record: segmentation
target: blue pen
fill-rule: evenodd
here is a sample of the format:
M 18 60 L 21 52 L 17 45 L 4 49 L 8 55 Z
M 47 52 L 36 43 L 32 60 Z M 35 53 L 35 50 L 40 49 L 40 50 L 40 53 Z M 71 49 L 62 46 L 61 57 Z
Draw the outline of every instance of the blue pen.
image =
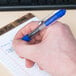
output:
M 33 36 L 43 29 L 48 26 L 54 22 L 58 19 L 65 15 L 66 11 L 65 9 L 60 9 L 59 11 L 54 14 L 54 15 L 50 17 L 39 25 L 36 29 L 29 34 L 26 35 L 21 39 L 28 42 L 30 41 L 32 36 Z

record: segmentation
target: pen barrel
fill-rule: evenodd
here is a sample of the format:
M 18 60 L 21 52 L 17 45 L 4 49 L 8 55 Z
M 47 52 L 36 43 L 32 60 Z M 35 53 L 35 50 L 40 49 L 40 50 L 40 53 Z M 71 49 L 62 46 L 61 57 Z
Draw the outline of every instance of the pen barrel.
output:
M 21 39 L 28 42 L 30 41 L 32 36 L 39 32 L 46 27 L 44 23 L 43 22 L 42 20 L 41 22 L 37 28 L 29 34 L 26 35 Z
M 28 36 L 31 37 L 40 31 L 46 27 L 44 23 L 41 23 L 35 30 L 31 32 Z
M 65 15 L 66 11 L 65 9 L 62 9 L 60 10 L 52 16 L 45 21 L 44 22 L 42 21 L 40 25 L 39 23 L 39 26 L 33 31 L 29 34 L 26 35 L 21 39 L 28 42 L 30 41 L 32 36 L 39 32 L 43 29 L 50 24 L 51 24 L 61 17 Z
M 43 23 L 47 26 L 52 23 L 56 21 L 58 19 L 65 15 L 66 11 L 67 10 L 63 9 L 60 10 L 48 19 Z

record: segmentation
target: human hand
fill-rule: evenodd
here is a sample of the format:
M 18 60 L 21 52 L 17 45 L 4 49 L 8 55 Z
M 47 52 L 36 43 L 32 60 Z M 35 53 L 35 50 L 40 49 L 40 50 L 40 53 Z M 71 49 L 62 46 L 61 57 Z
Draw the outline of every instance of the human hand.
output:
M 13 42 L 13 46 L 16 52 L 20 57 L 25 59 L 26 61 L 26 65 L 27 67 L 31 67 L 35 64 L 33 63 L 37 63 L 41 69 L 42 69 L 48 72 L 54 76 L 73 76 L 74 72 L 75 74 L 76 66 L 76 41 L 71 32 L 71 31 L 67 25 L 60 22 L 56 22 L 51 26 L 50 26 L 37 34 L 35 37 L 33 37 L 31 41 L 27 43 L 26 41 L 21 40 L 21 38 L 25 35 L 29 33 L 33 30 L 38 26 L 38 22 L 32 22 L 30 23 L 19 31 L 16 35 Z M 74 75 L 76 76 L 76 74 Z

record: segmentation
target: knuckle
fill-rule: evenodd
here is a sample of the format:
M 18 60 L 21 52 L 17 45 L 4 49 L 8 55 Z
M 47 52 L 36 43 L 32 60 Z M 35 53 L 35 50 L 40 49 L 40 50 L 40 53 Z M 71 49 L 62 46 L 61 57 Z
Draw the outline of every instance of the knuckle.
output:
M 61 23 L 58 23 L 58 24 L 57 28 L 59 32 L 64 34 L 69 30 L 69 26 L 65 24 Z

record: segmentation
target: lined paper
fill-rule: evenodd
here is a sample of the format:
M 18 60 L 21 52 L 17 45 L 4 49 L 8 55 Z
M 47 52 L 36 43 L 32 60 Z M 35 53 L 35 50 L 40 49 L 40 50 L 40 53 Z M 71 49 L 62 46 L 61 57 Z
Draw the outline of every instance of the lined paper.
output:
M 4 66 L 8 68 L 8 69 L 11 73 L 13 76 L 51 76 L 49 74 L 45 72 L 40 70 L 38 66 L 36 64 L 31 68 L 30 69 L 25 67 L 25 60 L 18 57 L 18 55 L 17 55 L 12 47 L 12 41 L 14 37 L 19 30 L 30 22 L 33 21 L 37 21 L 39 20 L 35 17 L 34 17 L 29 20 L 21 24 L 15 28 L 8 32 L 0 36 L 0 62 L 4 64 Z

